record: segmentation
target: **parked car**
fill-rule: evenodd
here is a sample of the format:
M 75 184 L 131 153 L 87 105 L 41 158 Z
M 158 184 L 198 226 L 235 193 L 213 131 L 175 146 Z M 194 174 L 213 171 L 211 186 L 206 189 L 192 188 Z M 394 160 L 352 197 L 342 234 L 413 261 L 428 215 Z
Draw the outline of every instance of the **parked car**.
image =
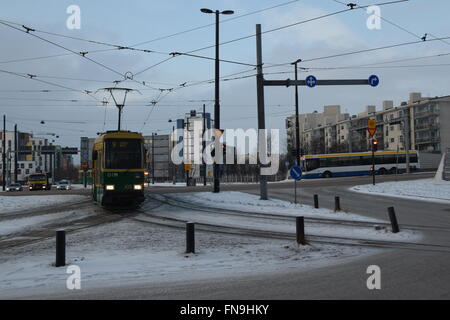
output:
M 22 191 L 23 189 L 21 184 L 17 183 L 13 183 L 13 184 L 8 185 L 6 189 L 6 191 Z
M 58 182 L 57 186 L 57 190 L 70 190 L 71 188 L 70 182 L 66 180 L 62 180 Z

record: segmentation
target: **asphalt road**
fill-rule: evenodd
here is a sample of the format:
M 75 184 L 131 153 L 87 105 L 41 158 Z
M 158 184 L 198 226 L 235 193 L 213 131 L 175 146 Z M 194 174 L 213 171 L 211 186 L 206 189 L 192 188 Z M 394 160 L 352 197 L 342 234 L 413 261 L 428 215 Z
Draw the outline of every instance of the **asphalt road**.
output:
M 160 285 L 152 283 L 92 290 L 75 294 L 60 295 L 56 298 L 109 299 L 450 299 L 450 253 L 430 252 L 422 250 L 388 249 L 379 254 L 365 257 L 349 262 L 302 272 L 288 272 L 266 275 L 256 275 L 252 277 L 217 280 L 208 280 L 193 282 L 177 282 Z M 450 205 L 386 197 L 356 194 L 347 190 L 350 186 L 367 183 L 371 183 L 370 177 L 354 177 L 356 178 L 326 179 L 304 181 L 299 184 L 301 202 L 312 204 L 312 194 L 318 194 L 321 207 L 333 208 L 335 194 L 340 196 L 343 210 L 361 213 L 368 216 L 387 219 L 387 206 L 395 206 L 400 225 L 404 224 L 431 227 L 423 230 L 424 237 L 420 242 L 450 246 Z M 275 198 L 293 200 L 293 183 L 269 183 L 269 196 Z M 366 270 L 369 265 L 378 265 L 381 269 L 381 290 L 368 290 L 366 284 L 367 277 Z M 149 188 L 150 192 L 181 192 L 211 190 L 211 187 L 183 188 L 177 187 Z M 251 193 L 258 193 L 258 185 L 223 185 L 221 190 L 241 190 Z M 424 175 L 408 175 L 377 177 L 379 181 L 418 179 L 432 176 L 424 173 Z

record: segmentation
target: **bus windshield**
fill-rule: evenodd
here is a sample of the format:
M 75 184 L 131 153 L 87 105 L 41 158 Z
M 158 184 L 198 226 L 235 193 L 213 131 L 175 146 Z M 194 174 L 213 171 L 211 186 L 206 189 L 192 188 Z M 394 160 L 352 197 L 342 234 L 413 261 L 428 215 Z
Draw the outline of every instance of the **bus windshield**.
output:
M 39 181 L 46 180 L 46 175 L 42 174 L 37 174 L 39 175 L 34 174 L 36 175 L 30 175 L 28 178 L 29 181 Z
M 105 169 L 141 169 L 143 166 L 142 149 L 142 145 L 141 140 L 135 139 L 109 139 L 105 141 Z

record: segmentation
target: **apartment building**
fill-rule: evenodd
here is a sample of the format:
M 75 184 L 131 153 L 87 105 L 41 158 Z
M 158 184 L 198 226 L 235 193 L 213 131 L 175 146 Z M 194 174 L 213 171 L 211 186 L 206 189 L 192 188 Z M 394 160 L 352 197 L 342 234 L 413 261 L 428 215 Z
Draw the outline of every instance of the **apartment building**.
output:
M 450 126 L 441 125 L 450 122 L 450 96 L 436 97 L 424 97 L 419 93 L 410 93 L 408 101 L 401 102 L 399 106 L 394 107 L 394 102 L 390 100 L 383 101 L 381 110 L 376 110 L 376 106 L 372 105 L 366 107 L 364 111 L 350 117 L 342 115 L 341 120 L 318 123 L 310 127 L 300 127 L 301 147 L 303 154 L 368 151 L 371 147 L 370 140 L 367 130 L 368 120 L 374 118 L 377 122 L 377 131 L 375 137 L 379 143 L 379 149 L 395 151 L 408 149 L 421 151 L 424 167 L 437 168 L 439 156 L 450 146 Z M 295 123 L 286 126 L 288 138 L 288 151 L 293 150 L 295 146 L 290 141 L 295 141 Z M 287 123 L 296 117 L 292 116 L 286 119 Z
M 327 125 L 334 124 L 338 122 L 349 118 L 349 114 L 346 113 L 342 114 L 340 105 L 329 105 L 323 107 L 324 111 L 320 114 L 317 110 L 312 113 L 303 114 L 299 114 L 299 126 L 300 140 L 301 150 L 304 154 L 306 152 L 305 148 L 308 143 L 313 140 L 321 139 L 320 137 L 321 133 L 319 132 L 314 133 L 314 129 L 323 128 L 327 127 Z M 295 154 L 296 138 L 295 130 L 296 124 L 295 115 L 292 115 L 286 118 L 287 142 L 287 147 L 291 154 Z M 332 138 L 332 135 L 327 135 L 327 138 Z M 308 132 L 309 134 L 303 135 L 304 132 Z

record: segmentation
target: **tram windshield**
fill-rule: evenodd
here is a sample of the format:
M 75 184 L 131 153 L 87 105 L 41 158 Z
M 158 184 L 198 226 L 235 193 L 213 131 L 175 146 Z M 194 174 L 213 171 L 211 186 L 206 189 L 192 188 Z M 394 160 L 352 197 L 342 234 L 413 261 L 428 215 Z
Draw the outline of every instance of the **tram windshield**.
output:
M 142 144 L 141 140 L 135 139 L 109 139 L 105 141 L 105 169 L 139 169 L 143 168 Z

